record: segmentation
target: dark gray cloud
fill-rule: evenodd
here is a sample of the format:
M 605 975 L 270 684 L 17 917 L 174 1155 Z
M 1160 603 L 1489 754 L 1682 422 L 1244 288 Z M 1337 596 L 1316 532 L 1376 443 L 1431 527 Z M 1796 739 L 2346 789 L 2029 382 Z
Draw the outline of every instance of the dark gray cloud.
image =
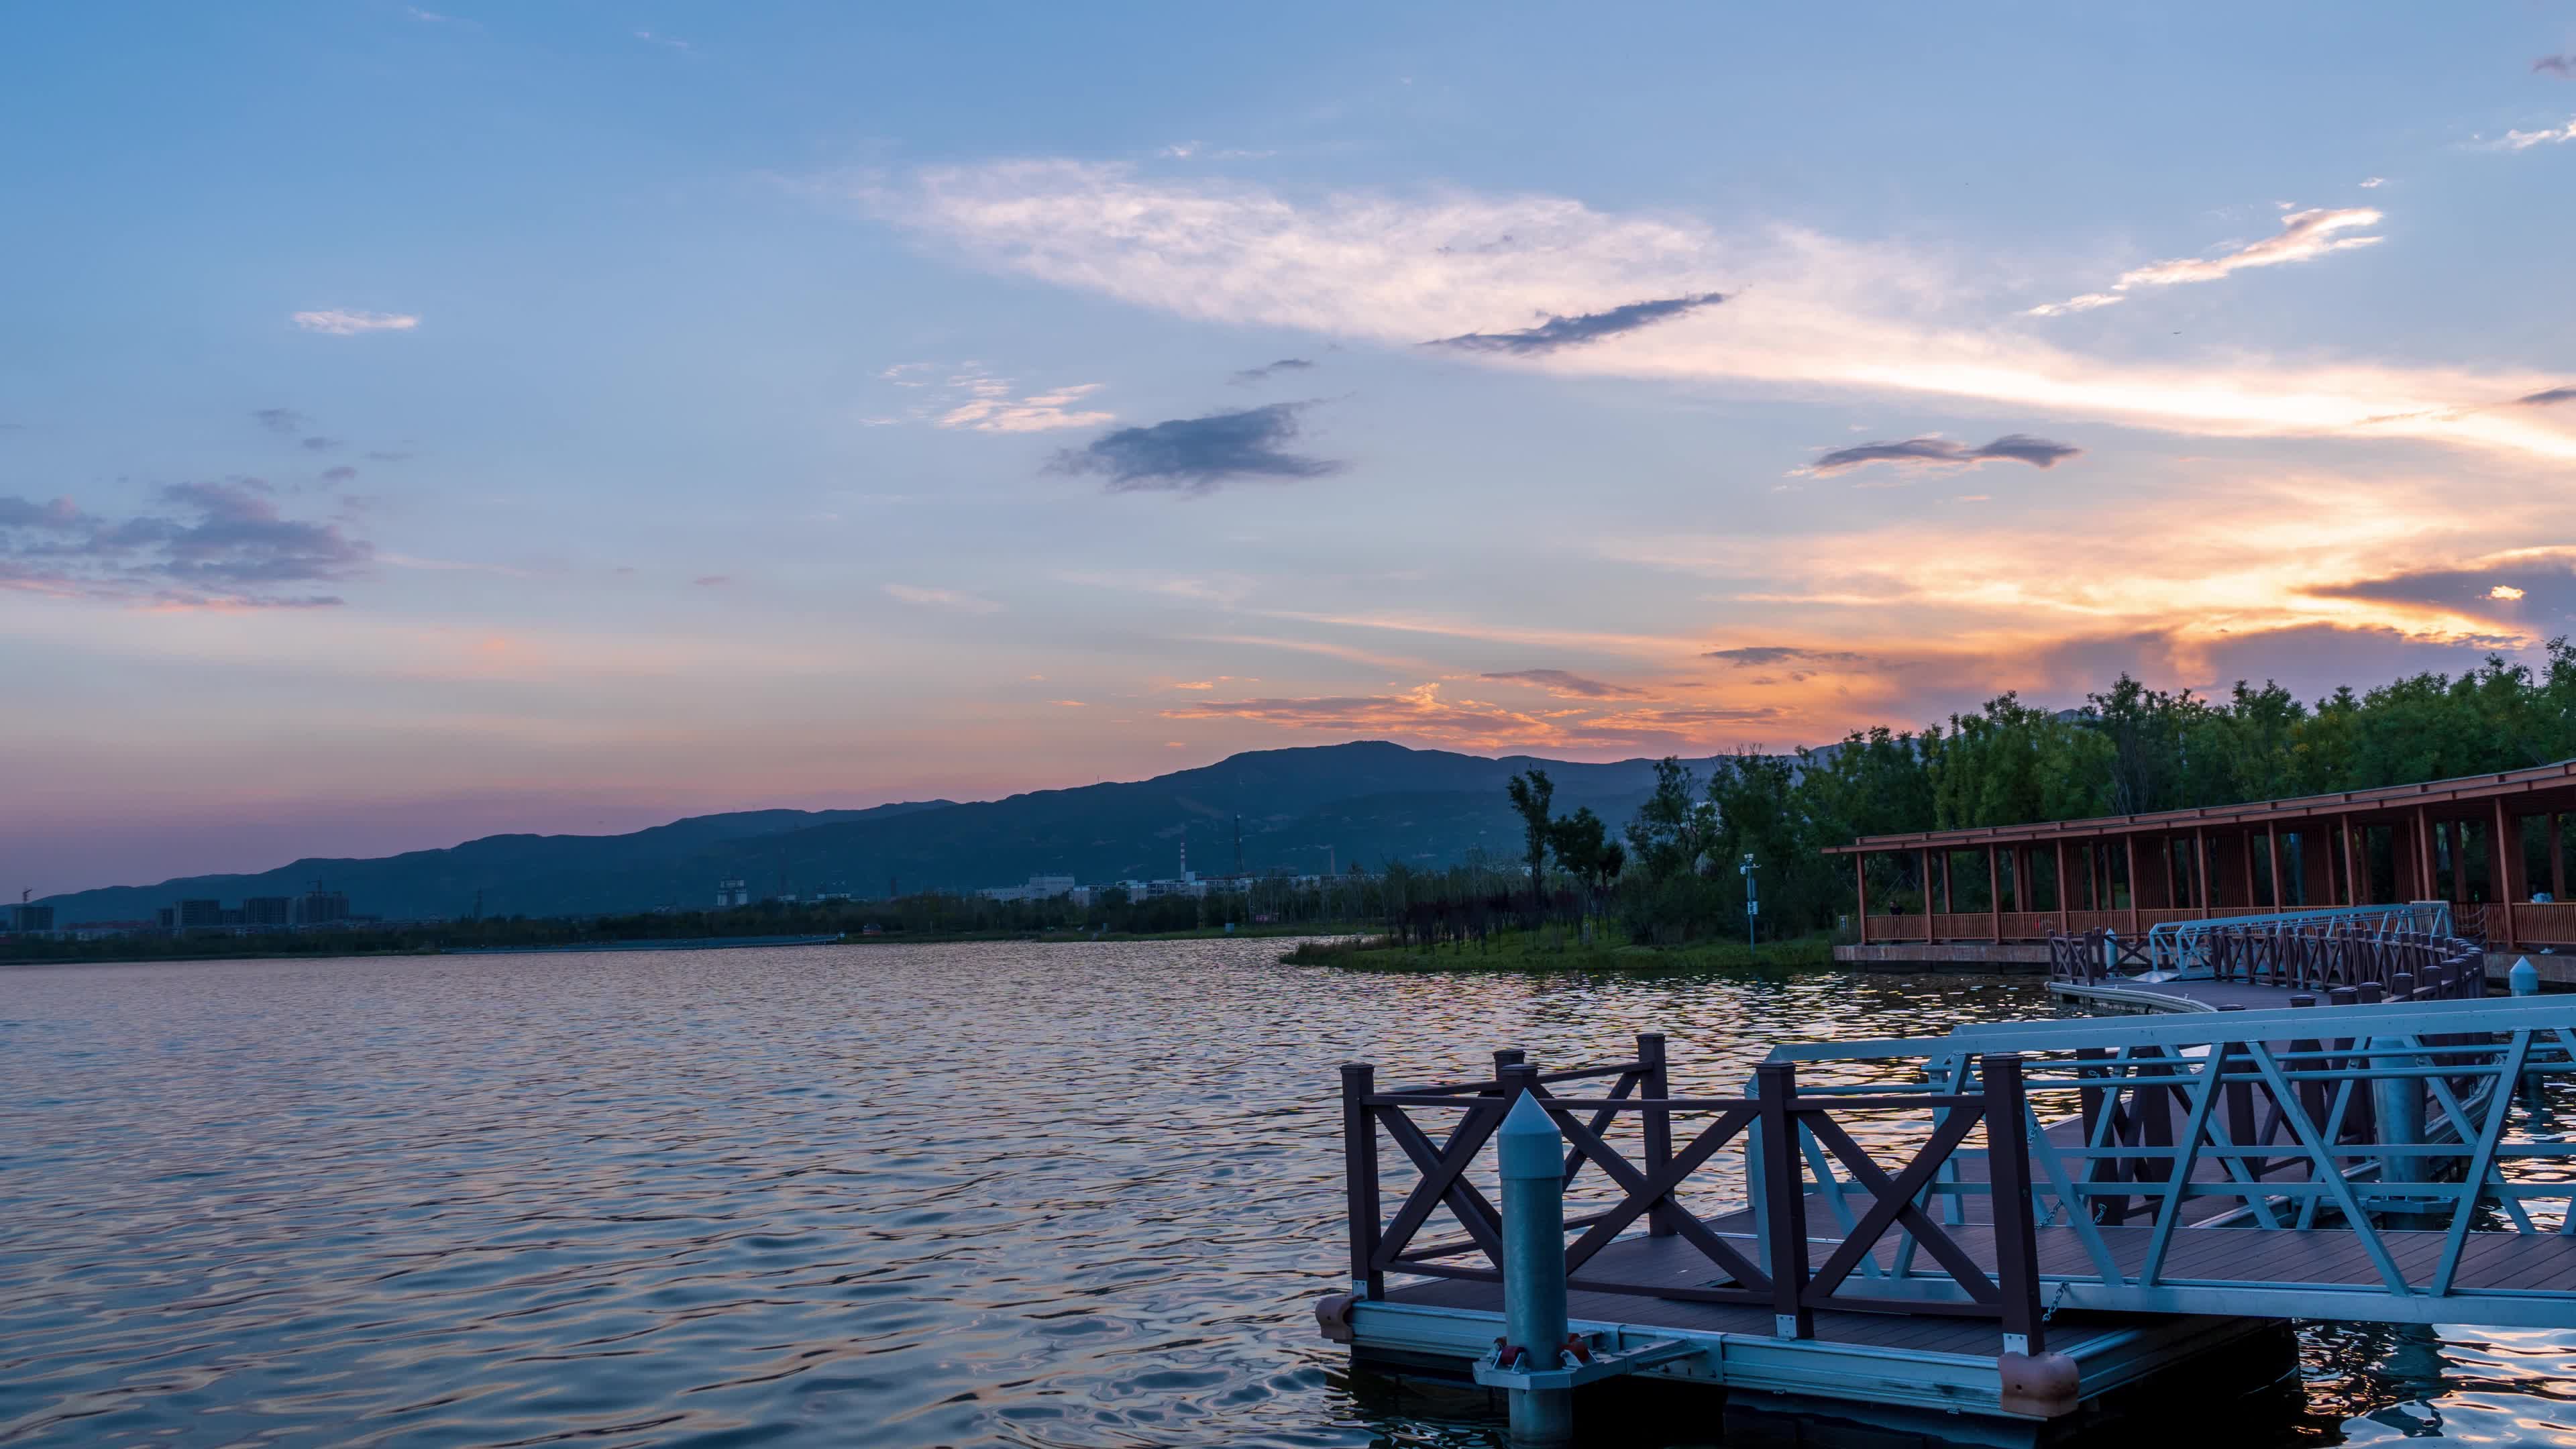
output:
M 2551 388 L 2515 399 L 2518 405 L 2546 406 L 2576 400 L 2576 384 Z
M 339 465 L 325 470 L 320 476 L 324 482 L 337 485 L 354 481 L 359 473 L 353 466 Z
M 0 497 L 0 587 L 73 596 L 200 606 L 301 607 L 339 604 L 337 595 L 281 595 L 279 588 L 356 578 L 373 562 L 372 544 L 345 536 L 337 526 L 282 517 L 266 484 L 248 479 L 171 485 L 157 492 L 164 510 L 115 520 L 88 514 L 64 497 L 41 504 L 22 498 Z
M 1281 372 L 1309 370 L 1316 366 L 1313 361 L 1299 358 L 1283 358 L 1262 366 L 1242 370 L 1233 374 L 1230 380 L 1237 384 L 1248 384 L 1263 381 Z
M 317 435 L 301 438 L 301 446 L 308 450 L 322 452 L 335 450 L 342 445 L 339 439 Z
M 1538 326 L 1518 331 L 1468 334 L 1433 341 L 1423 345 L 1528 355 L 1587 344 L 1610 336 L 1639 329 L 1725 300 L 1722 294 L 1711 292 L 1628 304 L 1597 313 L 1567 317 L 1550 315 Z
M 1827 473 L 1883 462 L 1919 467 L 1965 467 L 1998 460 L 2017 461 L 2044 469 L 2082 453 L 2076 446 L 2018 433 L 2002 436 L 1981 447 L 1972 448 L 1962 442 L 1932 436 L 1889 442 L 1876 442 L 1825 452 L 1810 465 L 1810 472 Z
M 1560 696 L 1593 699 L 1644 697 L 1644 691 L 1610 684 L 1556 669 L 1529 669 L 1516 671 L 1483 673 L 1480 677 L 1486 680 L 1516 682 L 1533 685 Z
M 1865 657 L 1856 653 L 1822 650 L 1796 646 L 1746 646 L 1736 648 L 1707 651 L 1702 657 L 1723 661 L 1737 667 L 1765 667 L 1794 662 L 1825 663 L 1858 663 Z
M 2539 554 L 2501 560 L 2493 566 L 2422 569 L 2338 584 L 2312 586 L 2304 591 L 2315 596 L 2413 604 L 2475 615 L 2506 622 L 2563 620 L 2576 616 L 2576 567 L 2568 557 Z
M 2533 72 L 2552 72 L 2565 79 L 2576 79 L 2576 53 L 2546 56 L 2535 60 L 2531 68 Z
M 282 407 L 255 409 L 250 416 L 262 427 L 270 431 L 290 435 L 301 433 L 307 421 L 303 415 L 291 409 Z
M 1052 472 L 1103 475 L 1111 492 L 1146 491 L 1205 493 L 1234 480 L 1271 481 L 1319 477 L 1339 471 L 1343 463 L 1285 452 L 1284 445 L 1298 437 L 1301 413 L 1313 403 L 1284 403 L 1112 431 L 1082 448 L 1062 450 L 1050 465 Z

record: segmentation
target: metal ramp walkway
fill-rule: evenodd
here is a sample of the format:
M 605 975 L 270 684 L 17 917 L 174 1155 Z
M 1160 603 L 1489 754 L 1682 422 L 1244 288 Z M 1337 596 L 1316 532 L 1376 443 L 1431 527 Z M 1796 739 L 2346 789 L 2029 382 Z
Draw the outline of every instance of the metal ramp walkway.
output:
M 2005 1194 L 2030 1221 L 2032 1278 L 2050 1308 L 2510 1326 L 2576 1326 L 2576 1149 L 2548 1105 L 2576 1111 L 2576 1001 L 2524 998 L 2399 1003 L 1965 1027 L 1944 1038 L 1785 1048 L 1774 1059 L 1806 1073 L 1798 1094 L 1821 1102 L 1945 1097 L 1997 1109 L 1990 1068 L 2011 1061 L 2020 1079 L 2021 1143 L 2006 1154 L 2027 1156 L 2027 1188 Z M 1954 1150 L 1896 1213 L 1863 1187 L 1885 1177 L 1834 1169 L 1835 1152 L 1814 1153 L 1801 1133 L 1807 1190 L 1852 1243 L 1884 1233 L 1896 1246 L 1872 1258 L 1891 1274 L 1883 1288 L 1960 1306 L 1983 1298 L 1964 1273 L 1914 1273 L 1903 1260 L 1937 1233 L 1978 1265 L 1996 1263 L 1993 1151 Z M 1919 1070 L 1916 1087 L 1829 1085 L 1818 1075 Z

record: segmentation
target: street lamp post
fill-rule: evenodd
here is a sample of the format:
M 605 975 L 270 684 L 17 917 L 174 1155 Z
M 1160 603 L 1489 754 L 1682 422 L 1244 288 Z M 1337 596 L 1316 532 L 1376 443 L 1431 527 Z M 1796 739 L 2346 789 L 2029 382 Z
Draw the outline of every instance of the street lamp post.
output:
M 1757 949 L 1756 929 L 1758 924 L 1759 904 L 1757 886 L 1757 876 L 1758 866 L 1752 853 L 1748 852 L 1743 855 L 1739 870 L 1745 879 L 1747 898 L 1748 952 Z

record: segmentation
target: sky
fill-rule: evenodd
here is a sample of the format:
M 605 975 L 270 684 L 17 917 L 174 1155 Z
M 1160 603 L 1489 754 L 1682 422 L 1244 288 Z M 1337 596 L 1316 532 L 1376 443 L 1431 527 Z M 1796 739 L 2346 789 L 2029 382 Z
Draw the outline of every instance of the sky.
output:
M 2576 613 L 2575 5 L 1621 7 L 1616 13 L 1517 5 L 987 6 L 282 3 L 19 7 L 0 61 L 0 886 L 49 891 L 444 845 L 495 831 L 605 832 L 719 809 L 960 798 L 1153 775 L 1248 750 L 1356 739 L 1589 760 L 1822 744 L 1870 723 L 1913 727 L 2005 692 L 2064 707 L 2126 671 L 2167 689 L 2276 679 L 2304 694 L 2536 651 Z

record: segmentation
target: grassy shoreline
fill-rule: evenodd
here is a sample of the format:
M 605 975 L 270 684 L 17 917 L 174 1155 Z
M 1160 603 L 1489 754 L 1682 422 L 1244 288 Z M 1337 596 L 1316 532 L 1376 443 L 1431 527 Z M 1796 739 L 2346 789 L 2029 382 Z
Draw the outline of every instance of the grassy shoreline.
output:
M 1833 968 L 1832 941 L 1824 934 L 1761 943 L 1757 949 L 1735 941 L 1707 941 L 1676 946 L 1638 945 L 1617 932 L 1598 930 L 1589 944 L 1564 929 L 1549 928 L 1536 931 L 1506 930 L 1482 941 L 1425 948 L 1400 945 L 1380 936 L 1325 942 L 1306 942 L 1281 957 L 1284 963 L 1389 971 L 1549 971 L 1658 971 L 1718 969 L 1805 970 Z

